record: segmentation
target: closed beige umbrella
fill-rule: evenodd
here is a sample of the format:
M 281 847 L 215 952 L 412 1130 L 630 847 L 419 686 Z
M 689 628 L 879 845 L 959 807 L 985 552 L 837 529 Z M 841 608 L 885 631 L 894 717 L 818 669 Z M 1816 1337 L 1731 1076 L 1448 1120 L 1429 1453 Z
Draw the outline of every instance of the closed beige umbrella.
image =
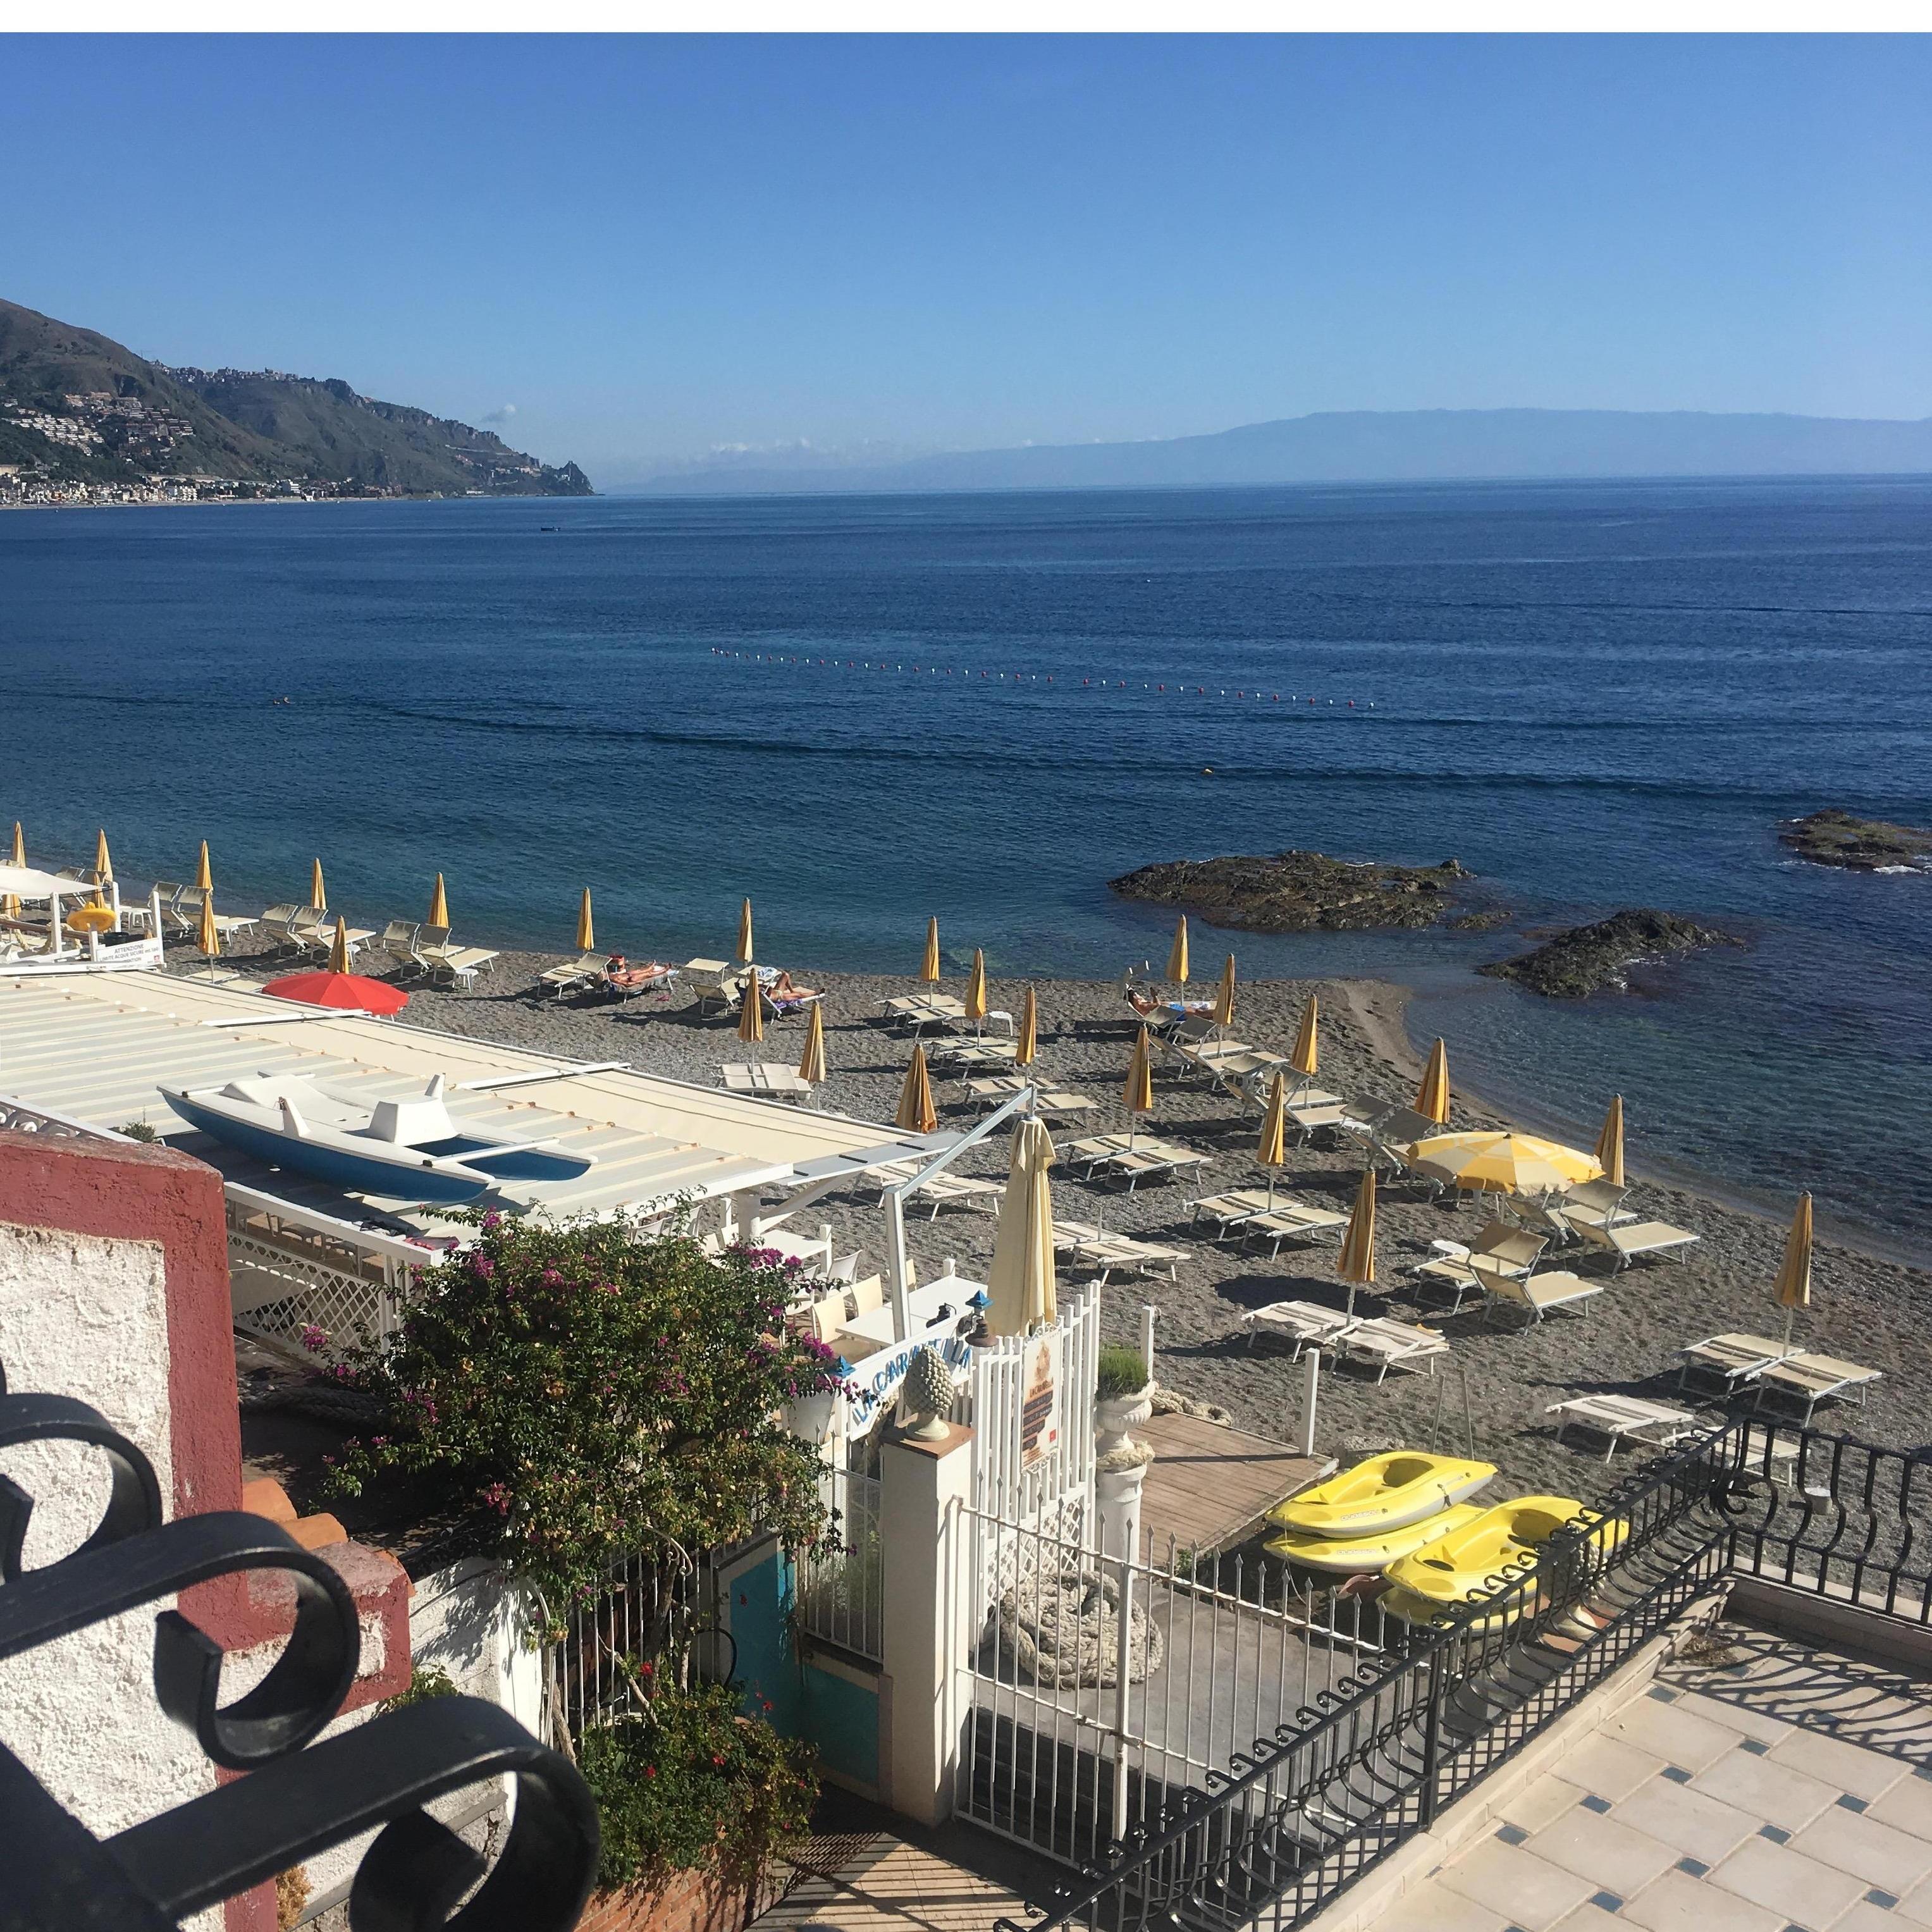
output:
M 754 970 L 746 975 L 740 997 L 740 1010 L 736 1036 L 741 1042 L 756 1046 L 761 1043 L 764 1037 L 764 1000 L 757 972 Z
M 1130 1148 L 1132 1144 L 1138 1116 L 1154 1112 L 1151 1077 L 1150 1041 L 1148 1028 L 1144 1023 L 1140 1028 L 1124 1087 L 1123 1104 L 1130 1113 Z
M 94 870 L 98 875 L 98 882 L 104 885 L 113 882 L 113 873 L 107 838 L 104 829 L 98 830 Z
M 964 998 L 964 1017 L 974 1023 L 976 1034 L 988 1010 L 987 983 L 983 950 L 976 948 Z
M 311 890 L 310 905 L 311 910 L 317 911 L 326 910 L 327 906 L 326 892 L 322 863 L 318 856 L 312 862 Z
M 935 915 L 929 918 L 924 953 L 918 977 L 922 983 L 936 986 L 940 980 L 940 964 L 938 922 Z
M 1606 1180 L 1617 1186 L 1624 1186 L 1624 1128 L 1623 1104 L 1620 1094 L 1612 1097 L 1596 1143 L 1595 1156 Z
M 1449 1118 L 1450 1089 L 1445 1042 L 1438 1037 L 1434 1045 L 1418 1092 L 1415 1111 L 1439 1124 L 1446 1124 Z
M 1784 1345 L 1790 1348 L 1796 1310 L 1809 1306 L 1814 1241 L 1812 1197 L 1808 1192 L 1799 1196 L 1774 1288 L 1776 1301 L 1786 1311 Z
M 220 934 L 215 916 L 212 888 L 203 894 L 196 946 L 208 961 L 210 979 L 214 977 L 214 962 L 221 952 Z
M 1020 1120 L 1013 1136 L 1009 1179 L 1001 1204 L 988 1286 L 987 1326 L 993 1334 L 1018 1336 L 1055 1321 L 1054 1234 L 1049 1172 L 1055 1157 L 1048 1130 L 1037 1118 Z
M 1268 1169 L 1268 1210 L 1273 1210 L 1276 1173 L 1286 1162 L 1286 1088 L 1285 1078 L 1279 1071 L 1274 1075 L 1256 1154 L 1257 1162 Z
M 1376 1174 L 1372 1167 L 1364 1170 L 1338 1259 L 1338 1274 L 1348 1286 L 1348 1312 L 1352 1316 L 1358 1287 L 1375 1283 Z
M 1227 956 L 1217 991 L 1213 1015 L 1214 1024 L 1221 1028 L 1232 1025 L 1234 1010 L 1235 965 L 1234 956 L 1231 954 Z
M 753 919 L 752 902 L 748 896 L 742 902 L 739 928 L 736 955 L 736 960 L 741 964 L 750 964 L 754 958 Z
M 1305 1078 L 1313 1078 L 1318 1070 L 1318 1001 L 1316 995 L 1311 994 L 1305 1006 L 1290 1057 L 1290 1065 Z
M 938 1118 L 932 1096 L 930 1078 L 922 1044 L 916 1043 L 905 1076 L 894 1124 L 905 1132 L 923 1134 L 932 1132 L 937 1126 Z
M 1037 1036 L 1038 1022 L 1036 992 L 1030 984 L 1026 989 L 1018 1036 L 1016 1046 L 1014 1063 L 1017 1067 L 1030 1067 L 1036 1058 L 1038 1048 Z
M 430 908 L 426 922 L 429 926 L 448 929 L 450 922 L 444 876 L 440 872 L 436 874 Z
M 1171 982 L 1184 985 L 1189 980 L 1190 963 L 1187 921 L 1185 914 L 1179 914 L 1168 964 L 1167 977 Z
M 580 953 L 589 954 L 596 950 L 596 943 L 591 890 L 586 886 L 582 891 L 577 932 L 576 943 Z
M 27 869 L 23 829 L 21 821 L 16 820 L 14 826 L 10 863 L 16 868 Z
M 814 1001 L 809 1009 L 806 1036 L 797 1071 L 800 1077 L 815 1085 L 824 1082 L 826 1077 L 822 1003 Z
M 208 842 L 205 839 L 200 842 L 195 886 L 195 890 L 206 893 L 213 890 L 211 861 Z
M 338 916 L 332 947 L 328 970 L 332 973 L 347 974 L 351 969 L 346 916 Z

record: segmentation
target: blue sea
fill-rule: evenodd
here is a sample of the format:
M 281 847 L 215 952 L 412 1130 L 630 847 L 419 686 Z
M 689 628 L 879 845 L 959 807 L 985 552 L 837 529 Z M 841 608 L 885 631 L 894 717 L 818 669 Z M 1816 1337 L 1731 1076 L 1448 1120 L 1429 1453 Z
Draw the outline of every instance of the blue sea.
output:
M 568 949 L 580 886 L 595 888 L 600 936 L 638 956 L 728 952 L 741 896 L 754 898 L 761 955 L 782 962 L 910 972 L 933 912 L 956 962 L 981 944 L 995 974 L 1098 977 L 1166 952 L 1167 917 L 1112 898 L 1106 879 L 1152 859 L 1294 846 L 1417 863 L 1456 856 L 1532 927 L 1653 904 L 1730 926 L 1751 944 L 1658 971 L 1634 995 L 1552 1004 L 1470 970 L 1521 946 L 1516 932 L 1231 938 L 1243 974 L 1379 974 L 1415 988 L 1411 1030 L 1448 1037 L 1454 1073 L 1586 1137 L 1612 1090 L 1625 1095 L 1634 1160 L 1704 1172 L 1778 1209 L 1808 1185 L 1826 1217 L 1923 1255 L 1932 1238 L 1932 878 L 1850 875 L 1796 862 L 1775 842 L 1779 820 L 1826 804 L 1932 825 L 1932 480 L 1372 488 L 686 502 L 619 499 L 8 513 L 0 524 L 0 820 L 24 819 L 34 860 L 85 858 L 104 824 L 124 876 L 184 878 L 205 836 L 228 904 L 305 898 L 310 857 L 322 856 L 334 903 L 366 924 L 421 911 L 441 869 L 461 938 Z

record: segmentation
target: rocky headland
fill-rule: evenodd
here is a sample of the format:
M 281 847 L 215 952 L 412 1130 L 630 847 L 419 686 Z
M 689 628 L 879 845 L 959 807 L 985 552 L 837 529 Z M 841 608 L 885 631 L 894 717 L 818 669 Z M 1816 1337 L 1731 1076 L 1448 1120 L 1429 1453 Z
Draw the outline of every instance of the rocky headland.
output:
M 1742 946 L 1736 936 L 1702 926 L 1682 917 L 1651 908 L 1622 910 L 1606 920 L 1556 933 L 1527 954 L 1481 966 L 1478 970 L 1488 976 L 1510 980 L 1551 998 L 1582 998 L 1607 987 L 1627 991 L 1628 969 L 1638 963 L 1719 946 Z
M 1452 857 L 1432 868 L 1340 860 L 1318 852 L 1292 850 L 1271 856 L 1235 856 L 1152 863 L 1108 881 L 1111 890 L 1127 898 L 1168 905 L 1196 915 L 1211 926 L 1263 932 L 1427 927 L 1454 910 L 1452 887 L 1472 876 Z
M 1932 832 L 1888 822 L 1861 818 L 1839 809 L 1828 808 L 1785 823 L 1778 832 L 1779 842 L 1812 862 L 1841 868 L 1871 872 L 1894 869 L 1932 870 Z

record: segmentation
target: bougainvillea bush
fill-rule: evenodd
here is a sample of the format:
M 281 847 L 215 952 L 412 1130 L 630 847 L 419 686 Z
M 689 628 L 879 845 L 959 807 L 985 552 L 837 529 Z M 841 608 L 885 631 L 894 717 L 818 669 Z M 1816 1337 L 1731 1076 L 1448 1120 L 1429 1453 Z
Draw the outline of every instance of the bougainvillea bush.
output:
M 652 1234 L 623 1219 L 559 1224 L 484 1214 L 474 1246 L 422 1276 L 398 1336 L 351 1359 L 336 1376 L 383 1401 L 388 1420 L 346 1447 L 334 1472 L 338 1490 L 352 1495 L 382 1472 L 434 1480 L 476 1511 L 498 1556 L 534 1589 L 548 1634 L 560 1634 L 570 1604 L 597 1589 L 616 1559 L 639 1552 L 674 1566 L 764 1528 L 796 1548 L 823 1530 L 816 1449 L 787 1430 L 784 1405 L 832 1387 L 834 1355 L 817 1341 L 785 1333 L 794 1269 L 769 1250 L 707 1254 L 688 1233 Z

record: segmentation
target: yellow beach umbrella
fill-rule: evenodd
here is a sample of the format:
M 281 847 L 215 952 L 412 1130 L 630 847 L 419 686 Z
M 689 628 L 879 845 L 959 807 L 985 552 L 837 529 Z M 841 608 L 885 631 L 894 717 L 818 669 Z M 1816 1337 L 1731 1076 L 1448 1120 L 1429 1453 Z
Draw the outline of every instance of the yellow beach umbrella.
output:
M 1187 922 L 1185 914 L 1179 915 L 1168 964 L 1167 978 L 1171 982 L 1184 985 L 1189 980 L 1190 963 Z
M 753 917 L 752 902 L 748 896 L 743 900 L 741 910 L 736 952 L 736 959 L 740 964 L 750 964 L 754 958 Z
M 444 875 L 440 872 L 436 875 L 426 924 L 434 927 L 448 928 L 450 922 Z
M 580 952 L 587 954 L 596 950 L 596 943 L 591 890 L 587 886 L 582 891 L 577 930 L 576 944 Z
M 207 841 L 204 839 L 200 843 L 195 889 L 205 893 L 212 890 L 213 886 L 209 850 Z
M 938 985 L 940 978 L 940 964 L 938 922 L 935 915 L 929 918 L 924 953 L 918 976 L 920 983 Z
M 1048 1129 L 1037 1118 L 1021 1120 L 1013 1136 L 1009 1179 L 1000 1209 L 993 1258 L 988 1278 L 987 1326 L 994 1334 L 1018 1336 L 1055 1321 L 1054 1229 L 1048 1172 L 1055 1158 Z
M 1808 1192 L 1799 1196 L 1774 1288 L 1776 1300 L 1786 1311 L 1784 1345 L 1790 1347 L 1796 1310 L 1809 1306 L 1814 1241 L 1812 1197 Z
M 806 1036 L 797 1070 L 801 1078 L 818 1085 L 827 1078 L 824 1041 L 822 1004 L 815 1001 L 810 1006 Z
M 1285 1078 L 1279 1071 L 1274 1076 L 1256 1154 L 1257 1162 L 1269 1170 L 1268 1208 L 1272 1212 L 1276 1173 L 1286 1162 L 1286 1090 Z
M 348 931 L 345 916 L 338 915 L 331 950 L 328 970 L 332 973 L 346 974 L 351 970 Z
M 1623 1103 L 1620 1095 L 1612 1096 L 1595 1144 L 1595 1157 L 1606 1180 L 1618 1187 L 1625 1185 L 1624 1163 L 1624 1125 Z
M 220 932 L 216 920 L 212 888 L 203 895 L 196 946 L 208 960 L 210 977 L 214 977 L 214 961 L 221 952 Z
M 1233 1023 L 1234 1008 L 1235 964 L 1234 955 L 1227 956 L 1216 994 L 1213 1016 L 1214 1024 L 1226 1028 Z
M 905 1076 L 894 1124 L 905 1132 L 923 1134 L 932 1132 L 938 1125 L 938 1117 L 932 1096 L 930 1078 L 922 1044 L 916 1043 L 911 1062 Z
M 988 1010 L 986 975 L 983 951 L 976 948 L 964 998 L 964 1016 L 974 1023 L 976 1032 Z
M 1290 1057 L 1290 1065 L 1304 1076 L 1312 1078 L 1318 1071 L 1318 1001 L 1316 995 L 1311 994 L 1306 1004 Z
M 1030 1066 L 1037 1057 L 1038 1046 L 1037 1039 L 1038 1022 L 1036 992 L 1030 984 L 1026 988 L 1019 1033 L 1014 1055 L 1014 1064 L 1019 1067 Z
M 741 1042 L 753 1045 L 761 1044 L 764 1036 L 764 999 L 756 970 L 746 974 L 741 996 L 737 1036 Z
M 310 906 L 312 910 L 320 911 L 327 909 L 327 899 L 322 862 L 317 856 L 312 862 L 312 870 Z
M 1445 1042 L 1439 1036 L 1434 1044 L 1418 1094 L 1415 1111 L 1439 1124 L 1446 1124 L 1449 1118 L 1450 1088 Z
M 112 883 L 114 877 L 106 835 L 104 829 L 100 829 L 98 834 L 94 869 L 102 884 Z
M 1574 1148 L 1531 1136 L 1498 1130 L 1477 1130 L 1431 1136 L 1414 1143 L 1409 1158 L 1430 1175 L 1462 1188 L 1514 1195 L 1527 1195 L 1562 1190 L 1599 1176 L 1601 1169 L 1594 1156 Z
M 10 864 L 16 868 L 26 870 L 27 865 L 22 824 L 16 820 L 14 824 Z
M 1123 1104 L 1134 1118 L 1130 1120 L 1130 1147 L 1132 1145 L 1138 1117 L 1154 1111 L 1151 1082 L 1151 1057 L 1149 1030 L 1144 1023 L 1140 1028 L 1124 1087 Z
M 1364 1169 L 1338 1259 L 1338 1274 L 1348 1286 L 1348 1312 L 1352 1315 L 1358 1287 L 1374 1285 L 1376 1276 L 1375 1238 L 1376 1202 L 1376 1175 L 1372 1167 Z

